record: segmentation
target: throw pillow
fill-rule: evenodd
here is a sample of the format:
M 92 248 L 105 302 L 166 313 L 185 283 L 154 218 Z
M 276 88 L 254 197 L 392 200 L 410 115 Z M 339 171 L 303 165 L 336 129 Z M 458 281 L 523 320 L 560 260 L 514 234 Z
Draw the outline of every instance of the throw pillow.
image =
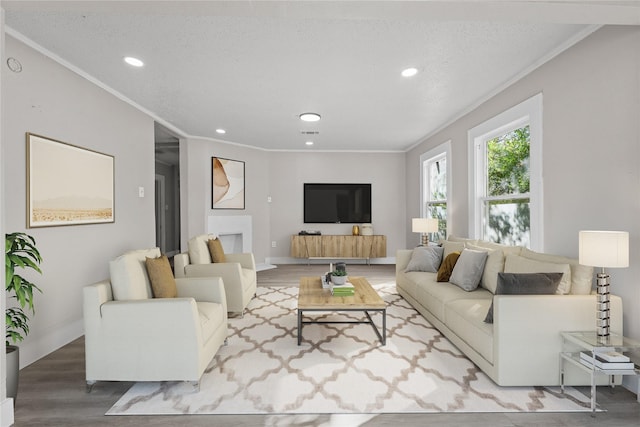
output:
M 538 261 L 520 256 L 510 254 L 506 256 L 504 271 L 506 273 L 531 273 L 554 272 L 562 272 L 563 276 L 557 289 L 556 293 L 561 294 L 567 294 L 570 292 L 571 282 L 571 272 L 569 264 L 564 264 Z
M 501 273 L 498 274 L 498 281 L 495 295 L 522 295 L 545 294 L 555 294 L 563 274 L 558 272 L 548 273 Z M 493 323 L 493 301 L 484 321 L 487 323 Z
M 224 251 L 221 243 L 219 239 L 215 238 L 216 239 L 211 239 L 207 242 L 212 261 L 214 263 L 225 263 L 226 259 Z
M 570 294 L 582 294 L 587 295 L 591 293 L 593 277 L 594 277 L 594 268 L 590 266 L 581 265 L 577 259 L 543 253 L 535 252 L 523 247 L 520 255 L 527 258 L 539 261 L 564 264 L 564 263 L 569 264 L 571 273 L 571 279 Z
M 449 282 L 454 284 L 466 291 L 472 291 L 477 288 L 481 280 L 486 260 L 488 255 L 487 252 L 481 251 L 477 251 L 465 248 L 461 253 L 452 272 Z
M 488 290 L 494 294 L 497 286 L 497 277 L 498 273 L 504 271 L 504 265 L 505 259 L 503 251 L 500 249 L 493 249 L 467 244 L 467 247 L 474 250 L 487 252 L 488 254 L 480 284 L 480 286 Z
M 146 257 L 145 264 L 149 277 L 154 297 L 157 298 L 175 298 L 177 295 L 177 289 L 175 280 L 166 254 L 156 258 L 152 258 Z
M 415 271 L 436 273 L 442 261 L 443 247 L 429 246 L 427 247 L 418 247 L 413 250 L 411 258 L 405 270 L 405 272 Z
M 448 255 L 441 264 L 438 270 L 437 278 L 437 282 L 448 282 L 450 278 L 451 274 L 460 255 L 460 252 L 453 252 Z
M 454 242 L 446 240 L 442 242 L 442 245 L 444 249 L 443 257 L 446 258 L 450 253 L 455 252 L 462 252 L 465 247 L 465 244 L 461 242 Z

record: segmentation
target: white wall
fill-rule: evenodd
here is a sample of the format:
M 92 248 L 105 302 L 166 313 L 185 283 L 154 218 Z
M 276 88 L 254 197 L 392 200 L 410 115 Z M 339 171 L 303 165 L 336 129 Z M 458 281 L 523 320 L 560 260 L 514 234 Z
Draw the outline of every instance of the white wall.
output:
M 612 292 L 622 297 L 624 305 L 624 328 L 627 335 L 640 340 L 640 168 L 640 27 L 611 26 L 603 28 L 558 56 L 407 153 L 407 220 L 419 213 L 419 155 L 448 139 L 452 139 L 453 192 L 451 228 L 454 235 L 467 236 L 468 219 L 467 160 L 467 130 L 537 93 L 543 92 L 543 128 L 544 232 L 545 252 L 578 257 L 578 231 L 586 229 L 630 231 L 630 268 L 611 271 Z
M 304 224 L 303 219 L 303 183 L 308 182 L 351 183 L 372 183 L 372 222 L 374 234 L 387 235 L 387 260 L 375 260 L 371 262 L 394 262 L 396 249 L 407 247 L 404 232 L 405 190 L 404 153 L 310 152 L 273 152 L 269 153 L 269 193 L 272 198 L 270 218 L 271 236 L 277 246 L 270 254 L 272 263 L 282 263 L 295 262 L 295 259 L 289 258 L 290 236 L 304 229 L 320 230 L 324 234 L 351 234 L 352 224 Z
M 154 219 L 154 133 L 153 120 L 93 84 L 7 35 L 6 53 L 22 62 L 22 73 L 5 72 L 2 77 L 3 122 L 4 213 L 5 231 L 25 231 L 34 236 L 43 258 L 42 275 L 29 276 L 44 292 L 35 295 L 36 314 L 31 317 L 29 336 L 21 344 L 21 365 L 25 366 L 83 334 L 82 313 L 82 287 L 108 277 L 108 261 L 127 250 L 155 246 Z M 26 229 L 26 183 L 25 132 L 31 132 L 115 156 L 115 223 L 105 224 Z M 147 197 L 138 199 L 138 186 L 145 186 Z
M 194 138 L 181 140 L 181 202 L 187 209 L 183 214 L 182 250 L 186 252 L 188 239 L 196 235 L 207 232 L 208 215 L 223 216 L 248 215 L 252 216 L 253 244 L 253 252 L 257 263 L 263 263 L 268 256 L 270 250 L 269 211 L 267 203 L 269 169 L 267 153 L 262 150 L 220 142 L 211 139 Z M 245 210 L 225 209 L 211 209 L 211 157 L 221 157 L 245 162 Z

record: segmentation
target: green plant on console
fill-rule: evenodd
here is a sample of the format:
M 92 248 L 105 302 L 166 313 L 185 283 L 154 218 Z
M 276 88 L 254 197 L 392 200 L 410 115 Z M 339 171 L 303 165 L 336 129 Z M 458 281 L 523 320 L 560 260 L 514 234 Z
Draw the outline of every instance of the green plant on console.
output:
M 39 264 L 43 262 L 33 237 L 21 232 L 5 234 L 5 246 L 6 290 L 8 297 L 15 299 L 20 307 L 11 307 L 6 309 L 6 331 L 5 338 L 7 347 L 10 339 L 14 344 L 23 340 L 29 332 L 28 317 L 24 309 L 28 307 L 32 314 L 35 314 L 33 299 L 34 290 L 42 292 L 37 286 L 16 272 L 16 268 L 32 269 L 42 274 Z
M 342 276 L 347 276 L 347 274 L 346 270 L 335 270 L 330 274 L 333 276 L 341 277 Z

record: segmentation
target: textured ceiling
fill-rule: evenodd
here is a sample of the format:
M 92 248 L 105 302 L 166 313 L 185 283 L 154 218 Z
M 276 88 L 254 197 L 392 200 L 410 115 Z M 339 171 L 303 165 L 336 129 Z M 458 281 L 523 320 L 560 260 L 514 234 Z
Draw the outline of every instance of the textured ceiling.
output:
M 639 23 L 638 2 L 514 2 L 206 2 L 2 2 L 9 34 L 46 50 L 149 111 L 161 123 L 177 135 L 207 137 L 268 149 L 297 150 L 406 150 L 546 58 L 589 33 L 597 23 Z M 305 125 L 297 116 L 308 110 L 322 114 L 321 122 Z M 139 57 L 146 63 L 140 70 L 124 65 L 122 58 L 128 55 Z M 419 69 L 417 76 L 406 79 L 399 72 L 410 65 Z M 225 136 L 216 135 L 215 128 L 227 129 Z M 311 149 L 303 145 L 308 139 L 316 143 Z M 302 132 L 320 132 L 310 137 Z

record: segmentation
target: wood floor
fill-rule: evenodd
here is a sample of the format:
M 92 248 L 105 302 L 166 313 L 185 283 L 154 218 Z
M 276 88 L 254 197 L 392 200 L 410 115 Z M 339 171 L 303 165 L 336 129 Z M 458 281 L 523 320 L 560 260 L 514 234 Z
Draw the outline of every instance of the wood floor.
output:
M 595 418 L 586 413 L 516 413 L 434 414 L 398 414 L 342 416 L 334 415 L 274 416 L 239 415 L 219 416 L 103 416 L 106 412 L 132 384 L 124 382 L 98 382 L 90 394 L 86 394 L 84 376 L 84 340 L 80 338 L 25 368 L 20 373 L 19 395 L 15 407 L 15 426 L 175 426 L 179 425 L 228 427 L 255 426 L 321 426 L 325 427 L 380 426 L 474 426 L 481 427 L 536 426 L 554 427 L 558 426 L 582 426 L 605 427 L 638 426 L 640 422 L 640 406 L 634 394 L 620 387 L 612 389 L 600 387 L 598 391 L 598 403 L 606 412 L 598 413 Z M 319 275 L 328 269 L 325 265 L 287 265 L 258 273 L 258 285 L 297 284 L 301 275 Z M 372 284 L 394 281 L 394 265 L 348 265 L 349 274 L 366 276 Z M 580 388 L 584 393 L 588 393 L 588 388 Z

